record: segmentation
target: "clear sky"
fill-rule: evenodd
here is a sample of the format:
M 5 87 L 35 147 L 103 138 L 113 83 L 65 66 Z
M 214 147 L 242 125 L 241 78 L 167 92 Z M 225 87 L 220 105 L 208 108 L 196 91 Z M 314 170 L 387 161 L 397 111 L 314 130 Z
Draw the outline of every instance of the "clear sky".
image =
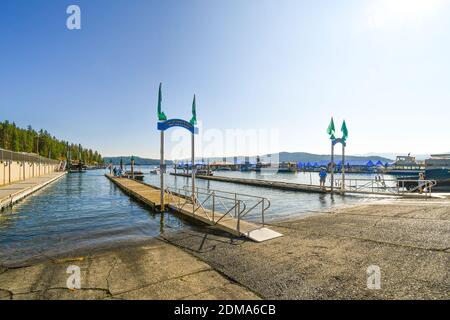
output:
M 0 12 L 0 119 L 14 121 L 20 126 L 32 125 L 36 129 L 44 128 L 56 136 L 97 149 L 104 155 L 135 155 L 159 157 L 159 134 L 156 129 L 157 90 L 159 82 L 163 83 L 163 110 L 170 117 L 190 119 L 192 95 L 197 94 L 197 114 L 204 132 L 223 134 L 228 129 L 254 130 L 276 133 L 278 140 L 267 151 L 304 151 L 328 154 L 329 144 L 325 131 L 333 114 L 338 128 L 345 117 L 349 130 L 348 153 L 361 154 L 370 152 L 429 153 L 450 151 L 450 0 L 325 0 L 315 1 L 289 0 L 160 0 L 91 0 L 87 1 L 3 0 Z M 71 3 L 81 7 L 81 30 L 68 30 L 66 9 Z M 168 159 L 174 145 L 168 136 Z M 205 156 L 211 155 L 211 146 L 202 150 Z

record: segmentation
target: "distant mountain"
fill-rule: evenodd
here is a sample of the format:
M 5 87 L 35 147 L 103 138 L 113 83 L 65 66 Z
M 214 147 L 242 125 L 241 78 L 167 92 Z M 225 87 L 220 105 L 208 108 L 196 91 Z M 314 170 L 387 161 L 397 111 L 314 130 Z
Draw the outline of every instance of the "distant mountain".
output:
M 294 153 L 286 152 L 280 152 L 279 157 L 280 161 L 291 162 L 316 162 L 330 160 L 331 155 L 324 155 L 314 154 L 302 152 L 292 152 Z M 393 161 L 389 158 L 374 155 L 370 156 L 358 156 L 346 155 L 346 160 L 355 161 L 353 160 L 367 161 L 371 161 L 375 162 L 380 161 L 384 163 L 387 162 L 391 162 Z M 338 161 L 341 157 L 341 154 L 339 153 L 335 156 Z M 271 157 L 275 157 L 272 154 Z
M 123 160 L 123 164 L 128 166 L 131 162 L 131 157 L 129 156 L 117 156 L 113 157 L 104 157 L 104 163 L 108 165 L 111 161 L 114 165 L 119 165 L 121 159 Z M 155 159 L 143 158 L 136 156 L 134 156 L 136 166 L 137 165 L 157 165 L 161 164 L 159 159 Z M 169 160 L 165 160 L 167 165 L 171 165 L 173 161 Z
M 268 162 L 269 158 L 279 162 L 314 162 L 327 161 L 331 159 L 331 155 L 327 154 L 323 155 L 301 152 L 281 152 L 278 154 L 268 154 L 260 156 L 262 162 Z M 389 158 L 374 155 L 368 156 L 356 156 L 346 155 L 346 160 L 354 161 L 355 160 L 376 162 L 380 161 L 384 163 L 394 161 Z M 224 160 L 225 158 L 215 157 L 213 158 L 204 158 L 205 161 L 215 162 L 219 162 Z M 233 162 L 234 157 L 227 157 L 226 160 L 228 162 Z M 339 161 L 341 158 L 341 154 L 336 154 L 336 161 Z M 255 162 L 256 156 L 249 157 L 251 162 Z M 239 159 L 244 159 L 244 156 L 238 156 Z

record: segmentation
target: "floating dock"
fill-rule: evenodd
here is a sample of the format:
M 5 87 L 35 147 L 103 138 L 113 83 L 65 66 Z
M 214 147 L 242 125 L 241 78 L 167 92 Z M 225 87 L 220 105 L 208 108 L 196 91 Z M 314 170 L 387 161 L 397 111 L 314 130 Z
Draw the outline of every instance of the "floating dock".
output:
M 252 186 L 276 189 L 290 191 L 294 191 L 310 193 L 331 194 L 331 188 L 327 187 L 323 188 L 319 186 L 315 185 L 301 184 L 267 180 L 241 178 L 218 176 L 196 175 L 196 179 L 201 179 L 213 181 L 232 183 Z M 348 194 L 353 195 L 357 194 L 362 195 L 372 195 L 393 197 L 416 198 L 420 199 L 425 198 L 438 197 L 431 194 L 431 192 L 427 192 L 422 194 L 415 192 L 398 191 L 395 187 L 388 188 L 381 186 L 381 180 L 378 184 L 374 179 L 373 181 L 376 186 L 372 189 L 369 185 L 365 190 L 356 188 L 351 183 L 359 179 L 348 179 L 346 180 L 351 184 L 346 186 L 346 190 L 341 190 L 337 185 L 334 189 L 334 194 L 344 195 Z M 171 175 L 191 178 L 191 174 L 177 173 L 173 173 L 172 171 Z M 360 179 L 366 182 L 370 180 L 364 179 Z
M 329 187 L 325 188 L 321 188 L 320 186 L 314 185 L 300 184 L 266 180 L 254 179 L 238 178 L 218 176 L 196 175 L 196 178 L 201 179 L 215 181 L 233 183 L 261 187 L 271 188 L 289 191 L 300 191 L 305 192 L 326 194 L 327 193 L 331 193 L 331 189 Z M 182 173 L 170 173 L 171 175 L 180 176 L 184 177 L 191 178 L 191 175 Z M 335 190 L 336 194 L 338 192 Z
M 7 207 L 11 206 L 18 201 L 26 197 L 36 191 L 46 186 L 59 179 L 67 173 L 65 172 L 55 172 L 38 177 L 31 178 L 26 180 L 20 181 L 7 185 L 0 187 L 0 211 Z
M 179 194 L 165 192 L 164 196 L 164 201 L 167 207 L 172 211 L 181 215 L 217 228 L 238 237 L 243 236 L 257 242 L 261 242 L 283 236 L 281 234 L 259 224 L 247 221 L 239 220 L 225 213 L 215 212 L 203 208 L 199 210 L 194 209 L 192 202 L 188 202 L 189 198 Z M 160 188 L 138 181 L 125 178 L 115 177 L 107 173 L 105 176 L 127 194 L 131 197 L 156 211 L 161 209 L 160 194 L 161 196 Z

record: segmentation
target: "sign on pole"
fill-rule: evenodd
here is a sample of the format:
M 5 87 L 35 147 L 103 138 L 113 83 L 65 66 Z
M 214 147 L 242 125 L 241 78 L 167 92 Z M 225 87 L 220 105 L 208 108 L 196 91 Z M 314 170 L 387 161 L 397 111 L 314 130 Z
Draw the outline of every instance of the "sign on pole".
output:
M 198 129 L 195 125 L 197 124 L 196 113 L 196 103 L 195 94 L 192 106 L 192 112 L 193 116 L 190 122 L 180 119 L 167 119 L 167 117 L 162 110 L 162 96 L 161 83 L 159 87 L 158 98 L 158 118 L 157 129 L 161 131 L 160 144 L 160 189 L 161 193 L 160 195 L 161 211 L 164 211 L 165 207 L 165 203 L 164 176 L 165 171 L 164 150 L 164 131 L 174 127 L 180 127 L 190 131 L 192 136 L 191 141 L 191 153 L 192 165 L 191 169 L 192 175 L 192 192 L 193 210 L 195 213 L 195 205 L 196 201 L 195 194 L 195 144 L 194 135 L 198 133 Z
M 330 123 L 327 129 L 327 133 L 329 134 L 331 141 L 331 163 L 330 167 L 331 173 L 331 193 L 335 192 L 334 191 L 334 170 L 335 166 L 334 159 L 334 146 L 339 143 L 343 144 L 342 145 L 342 160 L 341 164 L 342 180 L 341 190 L 345 192 L 345 153 L 346 141 L 348 137 L 348 130 L 344 119 L 343 123 L 341 127 L 341 131 L 343 135 L 342 138 L 335 138 L 335 127 L 333 118 L 332 117 Z

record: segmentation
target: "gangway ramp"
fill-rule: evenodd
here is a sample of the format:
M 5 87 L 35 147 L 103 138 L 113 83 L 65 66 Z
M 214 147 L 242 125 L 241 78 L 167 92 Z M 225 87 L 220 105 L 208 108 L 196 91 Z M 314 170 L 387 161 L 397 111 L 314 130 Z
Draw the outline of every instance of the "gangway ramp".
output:
M 282 234 L 270 229 L 265 226 L 264 219 L 265 211 L 270 207 L 270 201 L 265 198 L 200 188 L 197 188 L 193 198 L 189 187 L 182 188 L 165 188 L 164 201 L 167 207 L 172 211 L 195 220 L 219 229 L 238 237 L 242 236 L 257 242 L 262 242 L 283 236 Z M 126 178 L 116 177 L 108 174 L 105 176 L 132 198 L 148 206 L 155 211 L 160 210 L 161 206 L 160 195 L 160 188 L 138 181 Z M 261 223 L 242 219 L 250 214 L 254 216 L 257 211 L 262 215 L 259 216 Z

